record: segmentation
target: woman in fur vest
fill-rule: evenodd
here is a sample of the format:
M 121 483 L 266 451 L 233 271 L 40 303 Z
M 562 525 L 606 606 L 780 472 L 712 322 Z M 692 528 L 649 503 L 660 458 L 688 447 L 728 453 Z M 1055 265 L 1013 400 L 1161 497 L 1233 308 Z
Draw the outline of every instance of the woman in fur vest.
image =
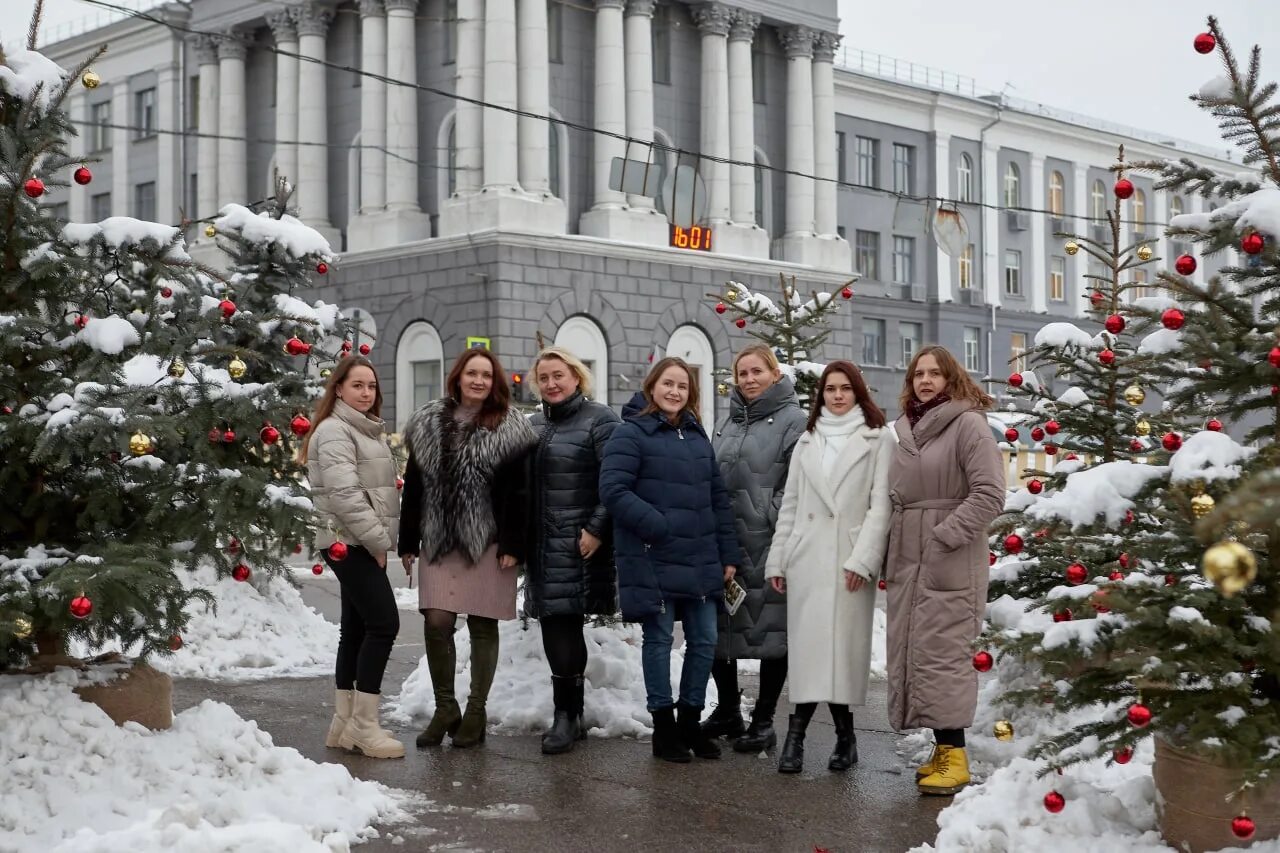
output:
M 498 620 L 515 619 L 517 565 L 523 561 L 526 511 L 523 489 L 525 457 L 538 439 L 524 416 L 510 405 L 510 389 L 498 358 L 485 349 L 468 349 L 456 360 L 446 380 L 447 397 L 428 404 L 415 412 L 404 430 L 409 453 L 402 499 L 399 552 L 408 573 L 419 556 L 419 606 L 425 618 L 426 655 L 435 699 L 434 716 L 415 742 L 420 747 L 440 744 L 447 733 L 457 747 L 470 747 L 484 742 L 487 718 L 486 705 L 498 662 Z M 459 613 L 466 614 L 471 643 L 471 683 L 465 714 L 460 710 L 454 691 L 456 652 L 453 635 Z
M 375 758 L 402 758 L 405 747 L 379 726 L 378 709 L 381 682 L 399 627 L 399 616 L 386 569 L 387 554 L 395 545 L 399 512 L 395 465 L 380 416 L 382 397 L 373 364 L 362 356 L 347 356 L 334 368 L 312 419 L 314 428 L 304 437 L 298 460 L 306 464 L 316 515 L 316 545 L 340 583 L 340 635 L 335 668 L 335 711 L 325 745 L 358 751 Z
M 887 542 L 891 510 L 888 480 L 894 441 L 858 369 L 847 360 L 829 363 L 821 376 L 806 427 L 795 448 L 765 574 L 776 592 L 786 592 L 789 630 L 790 696 L 795 705 L 778 767 L 783 774 L 802 771 L 804 734 L 819 702 L 828 702 L 838 738 L 827 768 L 842 772 L 858 761 L 851 706 L 865 704 L 869 673 L 876 590 L 873 581 L 879 576 Z

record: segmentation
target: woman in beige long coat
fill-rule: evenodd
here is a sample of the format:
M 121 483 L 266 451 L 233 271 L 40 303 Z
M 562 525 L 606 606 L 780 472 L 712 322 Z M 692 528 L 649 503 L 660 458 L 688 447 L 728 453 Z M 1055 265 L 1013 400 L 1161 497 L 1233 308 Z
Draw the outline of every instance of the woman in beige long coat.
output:
M 765 573 L 775 591 L 786 594 L 790 696 L 795 705 L 779 764 L 779 773 L 801 772 L 805 731 L 818 702 L 828 702 L 838 737 L 828 764 L 830 771 L 845 771 L 858 759 L 850 705 L 865 705 L 875 603 L 874 579 L 879 576 L 886 548 L 891 512 L 888 488 L 889 467 L 894 444 L 883 413 L 875 404 L 856 366 L 846 361 L 834 361 L 824 369 L 805 429 L 795 446 Z
M 910 364 L 900 402 L 904 414 L 894 423 L 898 441 L 889 473 L 894 514 L 887 562 L 889 717 L 894 729 L 933 728 L 936 745 L 930 760 L 916 771 L 921 794 L 953 795 L 970 782 L 963 730 L 972 725 L 976 708 L 977 678 L 971 661 L 986 605 L 988 577 L 988 527 L 1003 508 L 1006 485 L 1002 460 L 984 412 L 993 403 L 944 347 L 921 348 Z

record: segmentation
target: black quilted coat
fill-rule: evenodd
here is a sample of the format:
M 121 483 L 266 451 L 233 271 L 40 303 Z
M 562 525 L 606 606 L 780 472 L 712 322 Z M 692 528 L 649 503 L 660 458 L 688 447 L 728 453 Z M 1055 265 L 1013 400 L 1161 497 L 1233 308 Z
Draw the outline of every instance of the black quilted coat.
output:
M 545 403 L 531 421 L 540 441 L 530 454 L 531 536 L 527 551 L 525 613 L 531 617 L 582 614 L 612 614 L 616 612 L 616 578 L 610 517 L 599 498 L 598 477 L 605 444 L 621 419 L 609 408 L 577 394 L 556 404 Z M 584 560 L 579 553 L 579 538 L 584 528 L 603 541 L 591 559 Z
M 774 592 L 765 582 L 764 571 L 786 481 L 792 451 L 808 420 L 798 402 L 791 379 L 784 377 L 748 403 L 736 387 L 730 401 L 730 414 L 716 431 L 713 441 L 722 477 L 731 499 L 738 538 L 746 557 L 736 576 L 748 595 L 732 619 L 721 613 L 716 656 L 720 658 L 785 658 L 787 653 L 786 630 L 787 607 L 785 597 Z

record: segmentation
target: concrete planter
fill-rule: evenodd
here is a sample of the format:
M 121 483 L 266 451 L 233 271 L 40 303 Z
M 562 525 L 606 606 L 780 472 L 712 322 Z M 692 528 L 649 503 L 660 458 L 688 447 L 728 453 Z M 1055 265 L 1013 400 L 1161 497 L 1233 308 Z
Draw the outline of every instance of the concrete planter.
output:
M 1178 850 L 1187 853 L 1203 853 L 1280 837 L 1280 780 L 1253 789 L 1231 801 L 1227 799 L 1242 783 L 1241 773 L 1174 745 L 1158 735 L 1155 742 L 1154 780 L 1157 793 L 1156 811 L 1159 828 L 1165 841 Z M 1232 820 L 1244 811 L 1256 822 L 1256 832 L 1250 842 L 1241 841 L 1232 834 Z

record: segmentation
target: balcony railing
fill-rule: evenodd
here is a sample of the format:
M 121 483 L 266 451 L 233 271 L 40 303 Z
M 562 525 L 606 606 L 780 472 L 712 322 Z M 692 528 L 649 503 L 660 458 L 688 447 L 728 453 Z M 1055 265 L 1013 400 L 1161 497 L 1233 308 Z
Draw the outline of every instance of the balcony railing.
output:
M 37 44 L 41 47 L 56 43 L 108 25 L 128 17 L 127 12 L 99 8 L 87 13 L 82 17 L 52 25 L 46 24 L 40 28 Z M 125 7 L 133 11 L 145 11 L 168 4 L 172 0 L 113 0 L 114 4 Z

